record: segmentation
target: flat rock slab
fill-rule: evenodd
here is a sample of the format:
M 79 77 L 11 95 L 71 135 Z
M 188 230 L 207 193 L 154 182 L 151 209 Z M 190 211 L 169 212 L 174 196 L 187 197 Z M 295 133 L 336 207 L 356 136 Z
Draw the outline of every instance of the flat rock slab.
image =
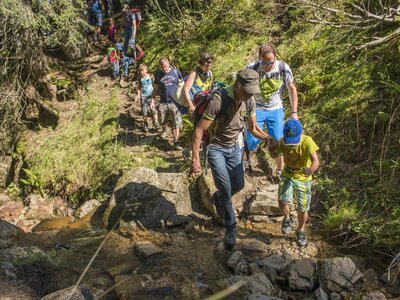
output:
M 51 218 L 43 220 L 38 224 L 32 228 L 32 232 L 48 231 L 53 230 L 59 230 L 59 229 L 68 227 L 71 220 L 71 218 L 67 217 L 62 217 L 58 218 Z
M 144 258 L 147 258 L 156 254 L 162 253 L 162 249 L 160 247 L 153 243 L 148 241 L 144 241 L 136 244 L 135 249 L 139 255 L 140 256 Z
M 261 256 L 265 256 L 267 255 L 269 250 L 268 245 L 263 242 L 256 239 L 241 239 L 243 240 L 239 240 L 234 248 L 235 251 L 240 251 L 246 254 L 253 257 L 256 256 L 260 257 Z
M 23 233 L 23 230 L 20 228 L 6 221 L 2 220 L 0 220 L 0 239 L 6 240 L 13 237 L 17 236 L 19 234 Z

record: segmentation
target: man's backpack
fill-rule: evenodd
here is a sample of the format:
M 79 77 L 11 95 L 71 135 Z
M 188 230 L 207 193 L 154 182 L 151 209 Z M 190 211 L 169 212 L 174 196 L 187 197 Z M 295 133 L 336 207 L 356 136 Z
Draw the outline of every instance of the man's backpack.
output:
M 130 11 L 132 11 L 132 18 L 135 18 L 136 22 L 136 26 L 139 27 L 139 25 L 142 19 L 141 14 L 141 12 L 139 8 L 134 8 Z
M 205 91 L 200 91 L 194 95 L 193 102 L 195 109 L 192 114 L 192 122 L 195 128 L 200 121 L 207 107 L 210 102 L 215 96 L 217 94 L 221 96 L 224 93 L 226 93 L 222 85 L 218 85 L 212 88 Z M 203 134 L 202 140 L 205 141 L 209 139 L 210 135 L 208 131 L 205 131 Z M 216 118 L 217 118 L 221 115 L 226 112 L 226 108 L 221 107 L 221 109 Z M 222 105 L 226 104 L 223 100 Z
M 90 6 L 91 13 L 97 13 L 102 11 L 102 7 L 100 1 L 101 0 L 96 0 L 92 1 L 92 2 Z
M 279 73 L 283 81 L 286 82 L 286 78 L 285 63 L 284 61 L 279 61 L 278 70 L 279 68 Z M 259 61 L 257 62 L 250 68 L 256 71 L 258 71 L 259 67 L 260 67 L 261 61 Z

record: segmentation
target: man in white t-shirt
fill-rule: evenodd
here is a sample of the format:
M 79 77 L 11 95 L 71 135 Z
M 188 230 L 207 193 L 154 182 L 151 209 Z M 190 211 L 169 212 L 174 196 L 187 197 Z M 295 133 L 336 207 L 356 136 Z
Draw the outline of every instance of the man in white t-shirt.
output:
M 257 71 L 260 77 L 259 81 L 261 92 L 260 94 L 255 95 L 256 105 L 256 120 L 259 127 L 264 130 L 267 126 L 268 134 L 278 140 L 283 136 L 283 126 L 284 116 L 283 105 L 281 95 L 285 86 L 287 87 L 291 106 L 290 118 L 298 119 L 298 114 L 297 110 L 298 100 L 297 91 L 292 72 L 289 66 L 284 62 L 276 59 L 276 51 L 274 47 L 268 44 L 262 44 L 259 49 L 259 60 L 248 65 L 247 68 Z M 247 130 L 246 135 L 247 145 L 250 153 L 254 153 L 260 140 L 254 137 Z M 283 168 L 283 158 L 280 156 L 276 158 L 278 176 Z

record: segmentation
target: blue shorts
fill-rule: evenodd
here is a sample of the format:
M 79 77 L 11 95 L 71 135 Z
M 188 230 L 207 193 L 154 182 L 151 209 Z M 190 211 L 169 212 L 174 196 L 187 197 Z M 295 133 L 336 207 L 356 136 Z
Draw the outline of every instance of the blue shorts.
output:
M 278 140 L 283 136 L 283 125 L 284 115 L 283 108 L 278 109 L 270 111 L 261 110 L 257 108 L 256 113 L 256 121 L 259 127 L 264 130 L 266 125 L 268 132 L 268 134 Z M 255 151 L 256 148 L 260 140 L 252 136 L 248 130 L 246 130 L 246 138 L 247 144 L 249 151 Z

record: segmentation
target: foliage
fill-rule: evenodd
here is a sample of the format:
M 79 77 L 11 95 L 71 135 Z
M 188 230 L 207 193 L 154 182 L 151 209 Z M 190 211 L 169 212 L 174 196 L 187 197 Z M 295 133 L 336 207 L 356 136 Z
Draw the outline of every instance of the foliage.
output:
M 321 148 L 323 176 L 319 180 L 327 213 L 323 224 L 327 225 L 327 230 L 351 234 L 353 238 L 347 240 L 348 244 L 355 243 L 371 242 L 377 245 L 393 247 L 400 245 L 400 227 L 398 216 L 400 207 L 398 186 L 400 173 L 399 168 L 400 149 L 398 143 L 400 132 L 397 125 L 400 117 L 399 85 L 394 80 L 399 77 L 400 57 L 400 43 L 395 40 L 359 51 L 355 47 L 369 31 L 355 32 L 351 27 L 336 28 L 330 26 L 304 23 L 297 19 L 283 36 L 279 49 L 294 70 L 297 86 L 300 93 L 301 119 L 307 134 L 312 135 Z M 292 10 L 290 15 L 308 18 L 312 15 L 312 11 Z M 336 1 L 326 1 L 325 5 L 334 5 Z
M 232 72 L 244 67 L 251 58 L 253 49 L 263 41 L 271 36 L 271 32 L 279 28 L 272 18 L 265 18 L 266 14 L 272 15 L 276 10 L 272 1 L 250 0 L 242 0 L 234 2 L 223 0 L 208 1 L 204 0 L 192 0 L 178 1 L 166 1 L 150 0 L 148 5 L 147 14 L 148 18 L 143 24 L 143 33 L 139 33 L 139 42 L 145 46 L 146 52 L 146 61 L 153 69 L 157 67 L 158 59 L 163 56 L 169 57 L 173 64 L 184 71 L 189 71 L 196 66 L 200 53 L 208 52 L 214 55 L 214 64 L 213 71 L 216 79 L 226 80 Z
M 0 9 L 0 115 L 0 149 L 7 152 L 9 147 L 14 141 L 23 127 L 24 114 L 30 105 L 37 105 L 56 115 L 56 111 L 47 104 L 40 98 L 46 98 L 52 101 L 55 96 L 51 94 L 47 76 L 48 68 L 47 59 L 44 53 L 43 43 L 55 46 L 63 45 L 69 47 L 74 47 L 84 44 L 85 35 L 83 33 L 89 28 L 81 16 L 85 4 L 85 0 L 33 1 L 11 0 L 3 0 Z
M 114 176 L 118 176 L 122 171 L 138 165 L 137 160 L 123 146 L 119 140 L 119 132 L 117 102 L 115 92 L 110 99 L 103 99 L 99 97 L 99 92 L 93 89 L 89 89 L 89 96 L 81 99 L 81 108 L 66 126 L 55 130 L 49 129 L 46 135 L 39 135 L 26 151 L 25 158 L 29 166 L 25 171 L 27 177 L 23 182 L 28 190 L 42 191 L 42 193 L 67 197 L 71 201 L 84 200 L 88 197 L 93 197 L 102 192 L 105 184 Z M 147 158 L 143 163 L 150 162 L 151 158 Z M 152 164 L 160 165 L 163 161 Z

